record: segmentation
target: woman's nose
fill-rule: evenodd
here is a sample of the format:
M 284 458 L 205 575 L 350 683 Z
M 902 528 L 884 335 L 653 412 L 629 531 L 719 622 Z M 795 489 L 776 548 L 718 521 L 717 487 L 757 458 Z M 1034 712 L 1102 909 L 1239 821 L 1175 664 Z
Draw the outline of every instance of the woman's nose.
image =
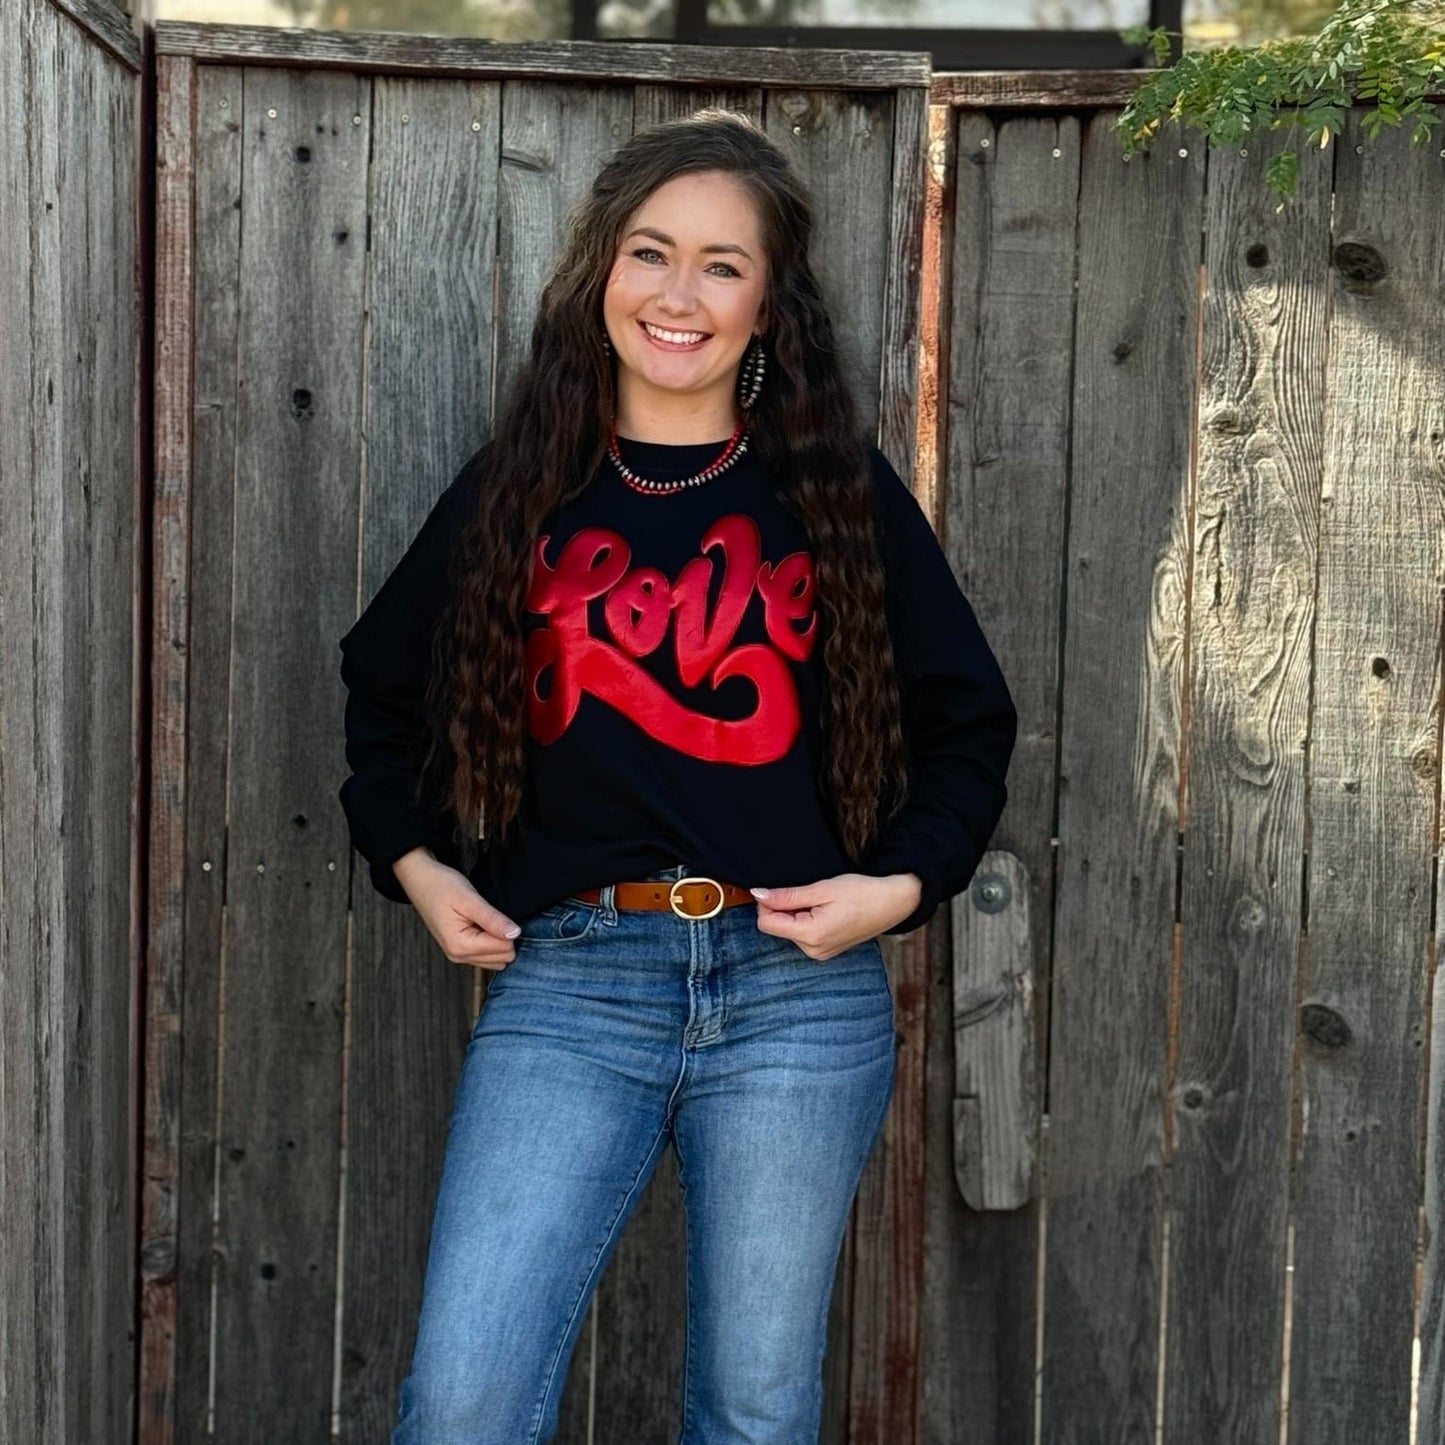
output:
M 697 286 L 683 271 L 674 271 L 667 279 L 659 292 L 658 299 L 659 304 L 669 311 L 680 315 L 695 309 L 697 301 Z

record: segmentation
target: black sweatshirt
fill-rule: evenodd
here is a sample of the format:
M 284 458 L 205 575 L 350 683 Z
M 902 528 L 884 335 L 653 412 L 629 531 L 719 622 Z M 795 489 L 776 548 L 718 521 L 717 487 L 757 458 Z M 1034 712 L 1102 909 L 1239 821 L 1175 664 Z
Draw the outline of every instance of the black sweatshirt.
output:
M 870 446 L 886 581 L 886 608 L 899 680 L 910 777 L 908 799 L 868 858 L 856 867 L 842 851 L 830 811 L 820 798 L 822 649 L 809 542 L 801 521 L 784 509 L 751 450 L 716 478 L 677 493 L 646 496 L 626 484 L 608 457 L 580 497 L 553 512 L 541 527 L 526 618 L 527 730 L 521 836 L 485 840 L 469 878 L 482 896 L 516 920 L 575 892 L 676 866 L 746 887 L 800 885 L 850 871 L 879 876 L 912 870 L 923 881 L 920 905 L 888 933 L 913 930 L 970 881 L 1003 811 L 1017 716 L 1005 679 L 922 509 L 881 452 Z M 339 792 L 352 840 L 383 897 L 409 901 L 390 864 L 419 844 L 460 868 L 454 816 L 430 775 L 414 800 L 426 747 L 424 695 L 436 618 L 446 596 L 450 547 L 475 503 L 479 452 L 462 467 L 374 598 L 341 641 L 348 776 Z M 619 438 L 623 460 L 642 476 L 664 479 L 691 475 L 716 456 L 722 443 L 673 445 Z

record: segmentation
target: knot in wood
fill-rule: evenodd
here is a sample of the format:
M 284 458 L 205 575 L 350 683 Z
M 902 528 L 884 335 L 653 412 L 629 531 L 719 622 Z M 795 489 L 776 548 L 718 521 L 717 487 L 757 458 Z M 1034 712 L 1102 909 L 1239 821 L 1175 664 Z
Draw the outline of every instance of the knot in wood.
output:
M 1351 1031 L 1345 1019 L 1334 1009 L 1322 1004 L 1314 1003 L 1304 1005 L 1301 1010 L 1301 1028 L 1307 1037 L 1325 1048 L 1339 1048 L 1349 1043 L 1352 1037 Z
M 1356 292 L 1368 291 L 1386 276 L 1388 268 L 1382 255 L 1375 246 L 1362 242 L 1344 241 L 1335 246 L 1332 259 L 1345 290 Z

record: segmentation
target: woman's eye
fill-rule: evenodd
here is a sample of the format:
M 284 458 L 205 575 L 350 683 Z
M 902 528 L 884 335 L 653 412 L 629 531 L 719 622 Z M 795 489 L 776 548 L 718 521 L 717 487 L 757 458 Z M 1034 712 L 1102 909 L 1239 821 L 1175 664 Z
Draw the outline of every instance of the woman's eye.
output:
M 649 256 L 655 256 L 663 260 L 661 253 L 654 248 L 644 246 L 633 249 L 631 254 L 640 259 L 644 259 Z M 719 261 L 711 264 L 723 267 L 726 273 L 731 276 L 739 276 L 741 273 L 728 263 Z

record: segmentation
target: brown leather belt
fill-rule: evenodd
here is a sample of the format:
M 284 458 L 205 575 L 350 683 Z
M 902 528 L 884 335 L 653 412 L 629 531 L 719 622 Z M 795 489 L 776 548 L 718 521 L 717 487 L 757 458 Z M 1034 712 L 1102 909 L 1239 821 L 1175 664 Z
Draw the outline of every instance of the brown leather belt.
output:
M 670 909 L 678 916 L 692 921 L 715 916 L 722 908 L 756 901 L 746 888 L 700 876 L 693 876 L 672 880 L 651 880 L 620 882 L 614 885 L 613 905 L 620 909 L 661 910 Z M 573 896 L 592 904 L 600 903 L 602 888 L 577 890 Z

